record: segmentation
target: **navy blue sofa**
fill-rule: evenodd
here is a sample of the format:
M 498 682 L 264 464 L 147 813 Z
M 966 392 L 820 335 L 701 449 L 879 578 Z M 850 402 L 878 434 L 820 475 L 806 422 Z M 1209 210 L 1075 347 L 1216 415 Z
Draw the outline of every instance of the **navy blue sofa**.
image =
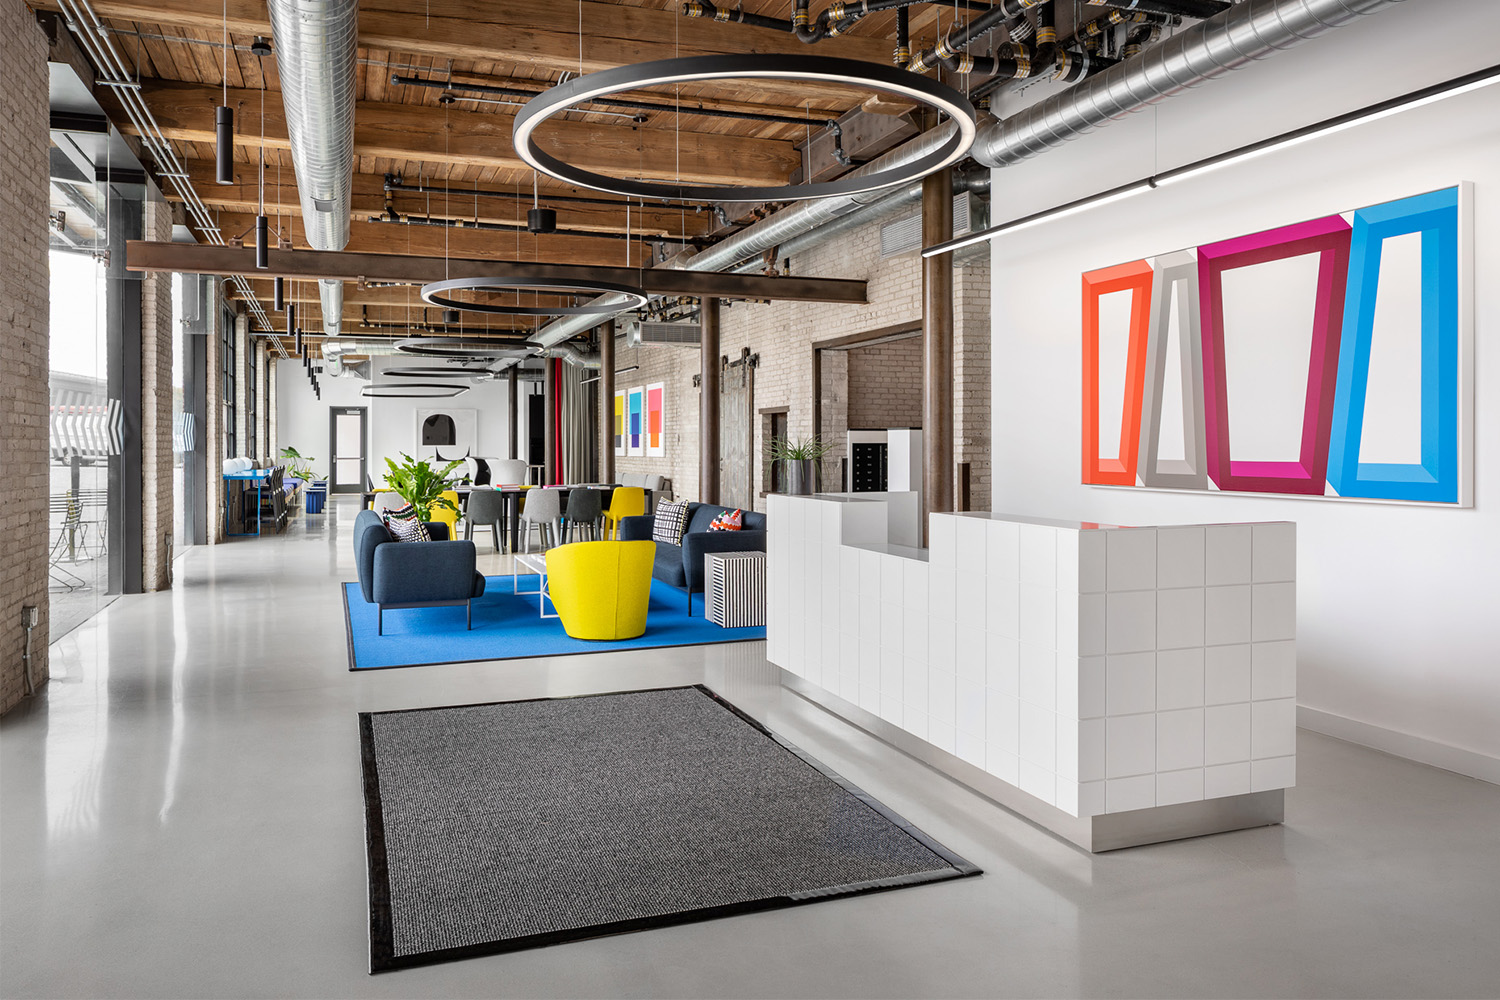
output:
M 742 531 L 709 531 L 709 524 L 722 513 L 734 510 L 716 505 L 692 503 L 688 505 L 687 526 L 680 546 L 657 542 L 653 578 L 688 592 L 688 615 L 692 615 L 692 596 L 705 590 L 704 554 L 709 552 L 766 551 L 766 522 L 764 514 L 744 510 L 742 517 Z M 653 540 L 654 514 L 621 519 L 619 535 L 620 540 Z
M 485 579 L 476 569 L 476 548 L 471 541 L 449 540 L 447 525 L 439 522 L 426 523 L 434 541 L 401 543 L 394 540 L 378 512 L 364 509 L 356 518 L 353 538 L 358 578 L 362 594 L 366 601 L 377 605 L 378 634 L 383 634 L 383 611 L 387 609 L 465 605 L 468 627 L 472 627 L 472 600 L 484 595 Z

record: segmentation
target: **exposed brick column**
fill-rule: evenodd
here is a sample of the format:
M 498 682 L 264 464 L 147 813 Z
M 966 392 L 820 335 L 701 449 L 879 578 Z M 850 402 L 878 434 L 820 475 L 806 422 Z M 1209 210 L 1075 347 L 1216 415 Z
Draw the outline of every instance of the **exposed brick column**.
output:
M 0 246 L 0 462 L 0 531 L 5 539 L 0 555 L 0 715 L 16 706 L 23 698 L 24 684 L 22 608 L 38 607 L 39 623 L 32 631 L 31 678 L 39 688 L 48 678 L 48 640 L 49 352 L 50 297 L 47 219 L 49 208 L 49 139 L 47 42 L 32 13 L 21 0 L 0 0 L 0 64 L 5 70 L 0 115 L 0 161 L 6 181 L 0 185 L 0 214 L 6 239 Z
M 142 505 L 142 588 L 146 593 L 170 587 L 170 552 L 166 537 L 174 530 L 172 419 L 173 338 L 179 334 L 172 321 L 172 274 L 163 272 L 145 274 L 142 279 L 141 363 Z M 172 224 L 170 205 L 158 200 L 146 201 L 144 224 L 145 239 L 170 241 Z
M 990 270 L 988 253 L 986 249 L 982 255 L 965 261 L 955 269 L 955 462 L 968 463 L 970 474 L 969 510 L 990 511 L 992 502 L 991 432 L 991 375 Z

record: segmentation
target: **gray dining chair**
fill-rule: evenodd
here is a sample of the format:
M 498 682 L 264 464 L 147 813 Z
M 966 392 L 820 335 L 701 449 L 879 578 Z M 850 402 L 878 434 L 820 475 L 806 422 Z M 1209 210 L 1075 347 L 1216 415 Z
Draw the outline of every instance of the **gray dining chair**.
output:
M 520 515 L 525 535 L 525 552 L 530 553 L 530 530 L 533 526 L 537 528 L 541 546 L 545 552 L 550 536 L 552 545 L 558 544 L 558 526 L 562 515 L 561 500 L 561 490 L 554 488 L 539 488 L 525 491 L 522 510 Z
M 465 538 L 471 540 L 475 527 L 488 528 L 492 531 L 492 543 L 496 552 L 503 552 L 503 546 L 505 511 L 505 497 L 497 490 L 476 488 L 469 493 L 466 515 Z
M 570 492 L 563 527 L 563 539 L 565 543 L 572 540 L 575 528 L 587 528 L 591 539 L 597 540 L 599 536 L 599 523 L 603 516 L 603 490 L 575 487 Z
M 510 459 L 497 459 L 490 462 L 491 484 L 498 486 L 513 486 L 527 483 L 527 464 L 524 460 Z

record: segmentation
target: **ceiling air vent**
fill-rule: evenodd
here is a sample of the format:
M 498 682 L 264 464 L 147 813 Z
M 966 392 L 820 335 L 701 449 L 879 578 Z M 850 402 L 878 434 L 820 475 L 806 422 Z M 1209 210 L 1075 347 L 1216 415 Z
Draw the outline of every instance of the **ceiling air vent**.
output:
M 892 258 L 921 250 L 921 212 L 884 224 L 880 230 L 882 258 Z M 965 192 L 955 196 L 953 204 L 954 237 L 963 236 L 987 227 L 987 206 L 980 198 L 971 198 L 970 193 Z
M 685 346 L 698 347 L 701 339 L 701 326 L 696 323 L 641 321 L 640 326 L 639 343 L 644 346 Z

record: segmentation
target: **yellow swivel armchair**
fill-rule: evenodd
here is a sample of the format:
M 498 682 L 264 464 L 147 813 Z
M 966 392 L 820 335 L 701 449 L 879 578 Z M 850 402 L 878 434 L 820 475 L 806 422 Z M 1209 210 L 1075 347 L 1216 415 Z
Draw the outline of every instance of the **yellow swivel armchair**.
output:
M 435 503 L 429 506 L 428 519 L 432 522 L 444 523 L 449 528 L 449 539 L 457 538 L 456 528 L 459 517 L 459 498 L 456 491 L 449 490 L 441 493 L 441 497 L 453 505 L 452 510 Z
M 625 517 L 645 515 L 645 489 L 638 487 L 620 487 L 613 490 L 610 505 L 604 512 L 605 522 L 605 534 L 607 538 L 618 538 L 619 522 Z
M 649 541 L 588 541 L 557 546 L 546 552 L 549 595 L 567 634 L 573 638 L 591 640 L 615 640 L 639 637 L 645 632 L 656 543 Z

